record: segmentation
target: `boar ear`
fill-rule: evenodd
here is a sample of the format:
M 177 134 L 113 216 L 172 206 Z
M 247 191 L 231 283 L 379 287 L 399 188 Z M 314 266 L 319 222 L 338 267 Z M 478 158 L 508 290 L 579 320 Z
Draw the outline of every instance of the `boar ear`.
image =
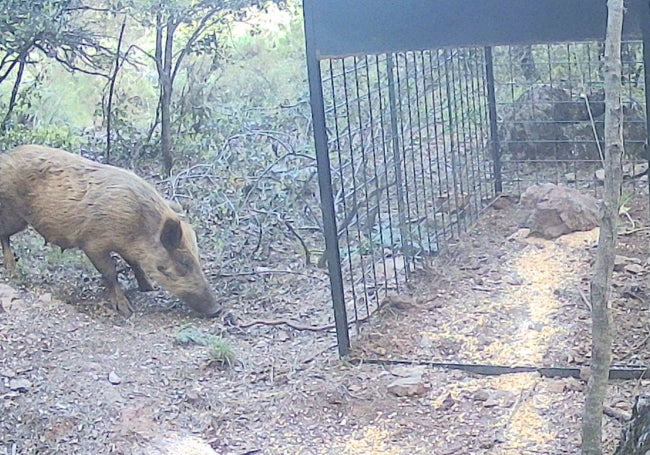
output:
M 181 225 L 179 220 L 166 219 L 160 236 L 160 240 L 164 247 L 168 250 L 174 250 L 180 247 L 182 236 L 182 230 Z

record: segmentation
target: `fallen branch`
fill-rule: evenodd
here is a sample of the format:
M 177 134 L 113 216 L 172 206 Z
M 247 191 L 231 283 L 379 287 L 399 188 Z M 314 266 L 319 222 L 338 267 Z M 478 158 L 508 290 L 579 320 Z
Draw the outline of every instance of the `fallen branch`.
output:
M 334 323 L 319 326 L 303 325 L 288 319 L 266 320 L 268 319 L 255 319 L 250 321 L 238 324 L 237 327 L 242 328 L 248 328 L 255 325 L 266 325 L 270 326 L 285 325 L 297 330 L 317 332 L 320 331 L 328 331 L 336 328 Z M 391 305 L 400 308 L 390 297 L 389 297 L 380 302 L 376 309 L 367 315 L 361 318 L 358 318 L 348 323 L 349 328 L 355 324 L 362 323 L 367 321 L 383 308 Z
M 251 327 L 255 325 L 265 325 L 269 326 L 286 325 L 296 330 L 317 332 L 322 331 L 327 331 L 331 330 L 335 328 L 335 324 L 329 324 L 317 326 L 303 325 L 297 323 L 291 320 L 286 319 L 272 320 L 259 319 L 255 319 L 250 321 L 238 324 L 238 328 L 247 328 Z
M 243 272 L 231 273 L 224 273 L 212 274 L 212 276 L 217 276 L 223 278 L 232 278 L 242 276 L 251 276 L 267 274 L 290 274 L 303 276 L 321 281 L 325 281 L 326 280 L 322 277 L 301 272 L 288 270 L 282 270 L 262 269 L 264 270 L 259 270 Z

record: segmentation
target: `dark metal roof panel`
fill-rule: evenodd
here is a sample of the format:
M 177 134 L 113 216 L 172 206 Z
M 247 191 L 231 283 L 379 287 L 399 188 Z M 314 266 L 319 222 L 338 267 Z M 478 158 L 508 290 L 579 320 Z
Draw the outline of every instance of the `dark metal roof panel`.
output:
M 607 14 L 606 0 L 304 0 L 305 18 L 312 21 L 315 49 L 319 58 L 437 48 L 580 41 L 593 40 L 604 40 Z M 626 22 L 626 39 L 640 37 L 632 14 L 628 11 Z

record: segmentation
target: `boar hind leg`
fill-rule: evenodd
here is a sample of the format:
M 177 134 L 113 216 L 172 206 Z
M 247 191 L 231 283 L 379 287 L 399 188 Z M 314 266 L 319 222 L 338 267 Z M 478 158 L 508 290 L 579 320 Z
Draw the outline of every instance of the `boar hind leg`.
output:
M 116 310 L 126 318 L 130 317 L 133 312 L 131 305 L 124 292 L 120 287 L 117 281 L 117 272 L 113 260 L 108 252 L 99 251 L 101 252 L 84 250 L 86 254 L 93 264 L 102 275 L 106 283 L 108 294 Z
M 16 265 L 15 258 L 10 246 L 10 240 L 9 236 L 2 236 L 0 239 L 2 245 L 4 264 L 5 268 L 9 273 L 13 273 Z
M 146 292 L 151 291 L 154 289 L 152 284 L 143 270 L 140 266 L 139 263 L 131 258 L 124 258 L 132 270 L 136 278 L 138 285 L 139 291 Z

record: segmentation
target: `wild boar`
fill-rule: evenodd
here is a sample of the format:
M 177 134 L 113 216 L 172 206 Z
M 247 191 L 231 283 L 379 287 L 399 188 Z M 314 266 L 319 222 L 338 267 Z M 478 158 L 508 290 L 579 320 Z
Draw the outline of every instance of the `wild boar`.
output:
M 23 145 L 0 155 L 0 233 L 5 267 L 10 271 L 16 266 L 8 238 L 30 225 L 48 241 L 64 249 L 77 248 L 83 250 L 105 280 L 109 297 L 116 310 L 126 317 L 132 315 L 132 306 L 117 281 L 117 272 L 110 252 L 117 253 L 130 265 L 141 291 L 152 290 L 151 278 L 199 313 L 212 316 L 221 310 L 201 268 L 195 234 L 191 227 L 179 217 L 154 187 L 130 171 L 92 161 L 62 150 L 34 145 Z

